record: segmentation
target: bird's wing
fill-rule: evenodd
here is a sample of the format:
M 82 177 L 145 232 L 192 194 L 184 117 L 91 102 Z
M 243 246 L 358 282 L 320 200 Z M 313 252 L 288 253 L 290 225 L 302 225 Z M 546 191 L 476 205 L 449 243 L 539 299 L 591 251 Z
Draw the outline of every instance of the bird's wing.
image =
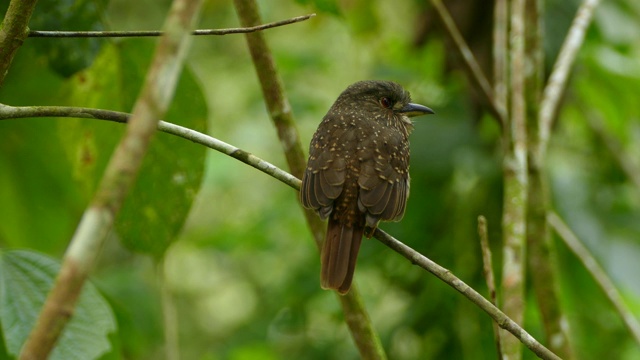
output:
M 360 159 L 361 163 L 358 181 L 360 188 L 358 205 L 361 211 L 367 213 L 367 226 L 376 227 L 378 220 L 385 220 L 398 221 L 403 217 L 409 190 L 409 148 L 407 138 L 401 132 L 380 132 L 380 136 L 374 137 L 363 143 Z
M 323 219 L 328 217 L 332 209 L 334 200 L 341 194 L 345 180 L 347 168 L 346 160 L 343 153 L 336 150 L 339 146 L 353 140 L 344 138 L 351 133 L 342 128 L 324 127 L 330 129 L 329 133 L 321 133 L 320 130 L 314 134 L 309 151 L 309 160 L 302 181 L 300 196 L 303 207 L 310 208 L 316 210 Z M 327 139 L 336 139 L 329 143 Z

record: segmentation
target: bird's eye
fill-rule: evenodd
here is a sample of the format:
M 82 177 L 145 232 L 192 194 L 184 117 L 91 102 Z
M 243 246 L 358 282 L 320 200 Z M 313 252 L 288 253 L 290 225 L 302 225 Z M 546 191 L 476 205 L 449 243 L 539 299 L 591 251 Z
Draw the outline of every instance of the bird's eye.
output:
M 393 104 L 392 100 L 387 97 L 381 97 L 379 101 L 380 103 L 383 107 L 388 109 L 392 107 L 393 105 Z

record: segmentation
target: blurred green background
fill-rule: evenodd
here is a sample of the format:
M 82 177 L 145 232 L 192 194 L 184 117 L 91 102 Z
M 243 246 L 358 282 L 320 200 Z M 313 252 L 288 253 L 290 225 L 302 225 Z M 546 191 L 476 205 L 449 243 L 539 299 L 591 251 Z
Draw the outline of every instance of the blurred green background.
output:
M 171 324 L 179 334 L 180 353 L 183 359 L 358 359 L 335 295 L 319 288 L 319 256 L 299 208 L 296 191 L 235 160 L 181 139 L 160 134 L 91 279 L 112 307 L 119 330 L 110 336 L 113 348 L 104 359 L 156 359 L 165 355 L 161 291 L 172 293 L 178 322 Z M 265 0 L 259 2 L 265 23 L 314 12 L 312 20 L 265 31 L 285 86 L 305 149 L 321 118 L 344 87 L 363 78 L 396 80 L 411 92 L 414 101 L 432 107 L 438 115 L 417 119 L 411 139 L 411 195 L 403 221 L 380 226 L 386 231 L 448 269 L 481 293 L 486 294 L 476 224 L 477 215 L 487 216 L 496 271 L 501 263 L 502 175 L 500 129 L 482 109 L 427 1 L 305 0 Z M 601 3 L 580 53 L 553 130 L 548 163 L 553 205 L 613 279 L 637 318 L 640 314 L 640 60 L 640 4 L 633 0 Z M 0 121 L 0 246 L 4 249 L 26 248 L 61 258 L 124 126 L 90 120 L 40 118 Z M 460 294 L 378 242 L 364 240 L 354 278 L 390 359 L 495 359 L 495 349 L 490 318 Z M 156 39 L 28 39 L 20 50 L 0 91 L 0 102 L 9 105 L 68 105 L 131 111 L 154 47 Z M 286 169 L 286 163 L 263 101 L 243 35 L 194 37 L 187 64 L 167 120 L 206 132 Z M 562 302 L 569 319 L 577 359 L 639 359 L 640 349 L 578 259 L 556 238 Z M 161 28 L 170 1 L 64 1 L 40 0 L 29 26 L 35 30 L 145 30 Z M 490 69 L 491 7 L 483 1 L 446 2 L 480 62 Z M 549 72 L 579 1 L 546 0 L 545 39 L 546 63 Z M 205 1 L 199 28 L 239 27 L 231 1 Z M 530 294 L 524 327 L 536 338 L 544 339 L 534 296 Z M 535 357 L 526 349 L 524 359 Z

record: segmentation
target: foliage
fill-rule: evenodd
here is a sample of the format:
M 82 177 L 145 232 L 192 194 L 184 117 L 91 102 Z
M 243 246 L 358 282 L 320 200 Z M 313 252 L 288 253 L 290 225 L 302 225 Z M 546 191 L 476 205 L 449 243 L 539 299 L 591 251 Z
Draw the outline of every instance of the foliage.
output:
M 54 259 L 31 251 L 12 250 L 0 253 L 0 314 L 3 338 L 8 355 L 17 356 L 25 340 L 36 320 L 40 309 L 60 267 Z M 93 285 L 88 284 L 83 290 L 74 316 L 62 336 L 56 348 L 51 355 L 51 359 L 80 359 L 95 358 L 111 350 L 111 345 L 106 335 L 116 330 L 116 323 L 110 307 Z
M 105 358 L 151 359 L 164 352 L 160 288 L 165 285 L 175 299 L 181 355 L 186 359 L 358 358 L 333 295 L 319 288 L 319 259 L 292 190 L 228 157 L 159 133 L 92 279 L 113 310 L 118 326 L 112 337 L 112 351 Z M 434 25 L 427 6 L 419 2 L 274 0 L 261 3 L 265 22 L 318 11 L 311 21 L 267 31 L 304 143 L 308 143 L 318 123 L 337 95 L 350 83 L 365 78 L 395 79 L 411 91 L 414 100 L 436 109 L 437 116 L 417 121 L 412 137 L 411 196 L 403 222 L 381 225 L 386 231 L 447 268 L 476 289 L 485 292 L 476 222 L 477 215 L 487 216 L 495 264 L 500 264 L 502 182 L 500 130 L 492 119 L 484 115 L 440 32 L 419 41 L 420 29 Z M 553 132 L 547 167 L 554 206 L 615 281 L 635 315 L 640 317 L 640 286 L 637 279 L 640 250 L 640 187 L 632 180 L 640 171 L 640 110 L 636 97 L 640 82 L 638 30 L 640 9 L 632 0 L 602 3 L 579 57 Z M 0 218 L 0 245 L 5 249 L 28 248 L 27 256 L 38 256 L 31 250 L 61 257 L 123 128 L 120 124 L 69 118 L 0 121 Z M 375 241 L 364 241 L 355 277 L 374 324 L 391 359 L 496 358 L 490 319 L 457 293 Z M 26 39 L 0 91 L 0 103 L 12 105 L 71 105 L 130 111 L 147 68 L 155 39 L 92 40 L 90 46 L 80 40 Z M 198 130 L 206 128 L 209 133 L 286 169 L 281 149 L 266 112 L 243 38 L 233 35 L 194 38 L 189 60 L 167 120 Z M 569 316 L 578 359 L 637 358 L 640 352 L 602 292 L 572 254 L 556 240 L 563 307 Z M 166 2 L 113 0 L 88 12 L 81 5 L 68 13 L 79 29 L 158 29 L 166 10 Z M 548 1 L 546 45 L 548 69 L 575 11 L 571 2 Z M 231 3 L 210 2 L 203 12 L 201 27 L 237 27 Z M 524 327 L 538 339 L 543 336 L 534 296 L 529 295 Z M 83 60 L 60 65 L 50 51 L 63 49 Z M 475 34 L 477 56 L 490 42 L 490 36 L 478 30 Z M 43 13 L 35 13 L 30 27 L 37 30 L 70 30 L 35 27 L 47 23 Z M 16 349 L 6 341 L 4 351 L 11 357 Z M 1 316 L 4 337 L 7 317 Z

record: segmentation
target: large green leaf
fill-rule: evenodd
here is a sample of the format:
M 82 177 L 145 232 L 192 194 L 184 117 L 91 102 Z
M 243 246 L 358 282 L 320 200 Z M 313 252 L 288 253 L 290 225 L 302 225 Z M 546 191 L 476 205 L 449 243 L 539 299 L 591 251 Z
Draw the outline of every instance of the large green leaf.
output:
M 42 254 L 30 251 L 14 250 L 0 253 L 0 321 L 7 353 L 16 357 L 35 323 L 42 306 L 60 268 L 60 263 Z M 111 349 L 107 334 L 116 330 L 116 323 L 112 312 L 108 304 L 91 283 L 85 283 L 73 315 L 51 355 L 49 359 L 95 359 Z
M 175 136 L 159 133 L 155 137 L 146 156 L 135 186 L 129 194 L 116 222 L 116 230 L 126 246 L 134 250 L 159 256 L 164 252 L 182 226 L 195 196 L 199 188 L 204 168 L 205 148 Z M 125 111 L 130 111 L 138 94 L 152 54 L 154 42 L 148 39 L 125 41 L 105 47 L 90 69 L 76 75 L 68 85 L 69 98 L 77 105 Z M 60 138 L 74 169 L 74 176 L 88 196 L 92 195 L 113 150 L 123 133 L 125 127 L 121 124 L 110 124 L 84 119 L 70 119 L 59 126 Z M 185 69 L 177 88 L 176 95 L 167 115 L 166 120 L 194 129 L 204 130 L 206 118 L 206 107 L 200 90 L 189 70 Z
M 40 251 L 51 254 L 60 254 L 66 247 L 69 239 L 72 235 L 82 211 L 86 204 L 86 199 L 82 199 L 77 188 L 70 180 L 70 166 L 59 143 L 55 139 L 57 121 L 53 119 L 16 119 L 0 121 L 0 183 L 0 217 L 7 220 L 0 227 L 0 240 L 4 247 L 36 248 Z M 0 102 L 10 105 L 50 105 L 61 104 L 56 98 L 62 83 L 61 79 L 50 71 L 46 63 L 41 61 L 28 41 L 15 58 L 4 84 L 0 89 Z

